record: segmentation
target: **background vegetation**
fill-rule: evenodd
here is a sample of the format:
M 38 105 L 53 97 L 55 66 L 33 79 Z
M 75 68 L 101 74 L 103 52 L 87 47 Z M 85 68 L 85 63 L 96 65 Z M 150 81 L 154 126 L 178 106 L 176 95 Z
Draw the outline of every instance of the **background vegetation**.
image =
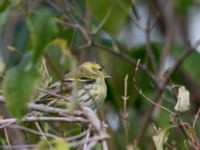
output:
M 118 0 L 37 0 L 0 0 L 0 48 L 1 56 L 0 60 L 1 82 L 2 87 L 0 101 L 0 144 L 2 149 L 46 149 L 88 149 L 92 148 L 113 150 L 120 149 L 143 149 L 147 150 L 156 149 L 200 149 L 199 139 L 200 133 L 198 115 L 200 103 L 200 85 L 199 74 L 200 56 L 197 50 L 200 43 L 198 36 L 199 30 L 194 25 L 199 23 L 198 17 L 200 4 L 198 0 L 153 0 L 149 1 L 141 0 L 128 0 L 124 1 Z M 108 90 L 108 95 L 103 107 L 98 112 L 98 117 L 91 112 L 87 116 L 87 110 L 83 111 L 83 116 L 78 119 L 74 115 L 71 121 L 63 119 L 51 121 L 47 119 L 42 121 L 25 116 L 30 109 L 51 113 L 51 117 L 58 117 L 59 112 L 66 113 L 66 111 L 47 110 L 30 104 L 49 84 L 62 79 L 63 75 L 85 61 L 95 61 L 102 65 L 113 78 L 107 80 Z M 180 86 L 185 86 L 190 93 L 190 110 L 186 112 L 181 112 L 174 109 L 177 99 L 177 93 Z M 96 130 L 88 128 L 79 144 L 76 137 L 73 141 L 65 138 L 75 135 L 79 135 L 83 132 L 79 124 L 71 122 L 86 122 L 93 125 Z M 94 135 L 98 137 L 89 140 L 93 142 L 82 142 L 87 138 Z M 102 122 L 108 125 L 106 129 L 99 127 Z M 159 140 L 158 144 L 155 142 L 156 134 Z M 103 132 L 110 137 L 103 137 Z M 15 117 L 19 119 L 16 124 Z

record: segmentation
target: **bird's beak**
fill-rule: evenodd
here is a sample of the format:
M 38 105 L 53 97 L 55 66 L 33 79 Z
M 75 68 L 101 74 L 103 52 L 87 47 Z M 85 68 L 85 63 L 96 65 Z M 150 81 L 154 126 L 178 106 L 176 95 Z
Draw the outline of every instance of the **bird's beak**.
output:
M 104 69 L 103 71 L 105 79 L 106 78 L 113 78 L 111 76 L 107 74 L 107 71 L 106 73 Z

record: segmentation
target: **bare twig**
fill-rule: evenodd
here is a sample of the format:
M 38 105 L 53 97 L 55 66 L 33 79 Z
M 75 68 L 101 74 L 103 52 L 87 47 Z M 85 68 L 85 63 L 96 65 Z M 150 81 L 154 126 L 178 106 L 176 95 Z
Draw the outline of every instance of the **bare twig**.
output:
M 124 130 L 125 134 L 125 146 L 127 150 L 128 148 L 128 119 L 127 121 L 128 117 L 127 106 L 127 101 L 129 98 L 129 96 L 127 96 L 127 89 L 128 75 L 126 75 L 124 81 L 124 96 L 122 96 L 123 103 L 124 107 L 124 111 L 122 115 L 123 117 Z
M 140 88 L 140 91 L 136 85 L 134 85 L 134 86 L 138 93 L 142 96 L 148 101 L 155 106 L 156 106 L 170 113 L 171 115 L 176 116 L 176 114 L 167 108 L 160 105 L 156 103 L 144 94 Z
M 79 134 L 74 136 L 65 138 L 67 141 L 74 141 L 79 139 L 83 137 L 87 134 L 89 129 L 86 130 Z
M 183 125 L 180 117 L 180 113 L 178 111 L 177 113 L 178 118 L 177 116 L 178 120 L 178 125 L 180 128 L 186 140 L 188 140 L 188 137 L 187 132 L 184 126 L 184 123 Z
M 94 136 L 88 139 L 87 142 L 88 143 L 92 143 L 90 142 L 98 141 L 96 142 L 108 139 L 108 135 L 94 135 Z M 78 141 L 74 141 L 74 140 L 70 142 L 70 139 L 69 141 L 67 137 L 66 139 L 63 140 L 67 140 L 65 141 L 69 142 L 69 146 L 73 148 L 83 145 L 85 141 L 83 140 L 85 139 L 82 139 Z M 27 128 L 20 126 L 18 126 L 14 125 L 16 126 L 11 125 L 10 127 L 18 128 L 32 133 L 34 134 L 41 135 L 41 133 L 37 131 Z M 46 135 L 45 136 L 52 138 L 58 138 L 57 136 L 47 133 L 42 133 Z M 10 145 L 12 149 L 14 147 L 19 147 L 20 149 L 20 145 L 16 146 L 17 145 Z M 1 147 L 5 148 L 7 148 L 10 146 L 6 145 L 2 145 L 4 146 L 0 146 L 1 149 Z M 32 145 L 34 147 L 37 145 L 34 145 L 36 144 Z M 29 146 L 27 145 L 26 145 L 27 147 Z M 52 144 L 51 141 L 50 143 Z M 21 146 L 22 147 L 25 145 Z M 30 146 L 31 148 L 31 145 Z
M 23 122 L 79 122 L 88 123 L 88 120 L 84 119 L 85 118 L 79 117 L 68 116 L 66 117 L 26 117 L 21 120 Z M 11 125 L 12 124 L 16 123 L 17 119 L 13 118 L 8 118 L 10 119 L 4 119 L 0 120 L 0 126 L 1 124 L 0 128 L 4 128 Z
M 128 0 L 129 3 L 131 7 L 131 9 L 135 18 L 137 19 L 135 20 L 139 20 L 138 12 L 137 11 L 132 0 Z
M 102 150 L 108 150 L 108 148 L 107 143 L 105 139 L 104 139 L 100 142 L 102 142 Z
M 79 49 L 84 49 L 90 47 L 92 44 L 92 42 L 89 31 L 87 30 L 79 24 L 77 23 L 78 24 L 73 24 L 68 22 L 62 21 L 64 20 L 57 19 L 56 22 L 63 25 L 63 26 L 77 29 L 82 33 L 86 40 L 86 43 L 79 47 Z
M 186 50 L 180 55 L 176 62 L 170 70 L 166 73 L 165 78 L 161 79 L 163 80 L 158 80 L 157 83 L 158 87 L 156 95 L 154 99 L 154 103 L 158 103 L 160 100 L 164 91 L 165 85 L 167 84 L 170 77 L 177 69 L 181 64 L 194 50 L 196 48 L 200 45 L 200 39 L 195 42 Z M 155 106 L 156 105 L 152 104 L 151 105 L 144 115 L 143 122 L 142 120 L 142 125 L 138 133 L 136 141 L 138 142 L 136 143 L 140 143 L 140 142 L 144 134 L 151 119 L 153 111 L 154 111 Z
M 23 122 L 77 122 L 79 121 L 88 122 L 87 120 L 79 117 L 70 118 L 62 117 L 36 117 L 30 116 L 32 117 L 26 117 L 21 120 Z M 10 118 L 8 119 L 4 119 L 0 120 L 0 124 L 13 123 L 14 123 L 18 120 L 14 118 Z
M 164 82 L 163 83 L 163 88 L 167 82 L 168 82 L 169 78 L 178 68 L 181 64 L 191 53 L 195 51 L 195 50 L 200 44 L 200 39 L 197 40 L 197 41 L 193 43 L 190 47 L 181 54 L 174 65 L 169 71 L 169 72 L 166 73 Z
M 200 113 L 200 108 L 199 108 L 195 116 L 192 127 L 195 128 L 196 123 Z
M 14 120 L 7 123 L 4 123 L 4 124 L 0 126 L 0 129 L 7 127 L 16 122 L 16 120 Z
M 62 80 L 62 77 L 58 70 L 59 69 L 55 66 L 55 62 L 54 64 L 51 59 L 47 53 L 44 53 L 44 56 L 47 61 L 47 62 L 56 76 L 58 80 Z
M 87 143 L 91 133 L 91 125 L 89 125 L 89 127 L 88 131 L 84 140 L 85 140 L 84 144 L 83 145 L 83 150 L 88 150 L 88 146 Z
M 82 115 L 82 112 L 77 110 L 72 113 L 72 112 L 67 109 L 56 108 L 54 107 L 47 106 L 40 104 L 29 103 L 28 106 L 28 107 L 30 110 L 34 110 L 47 113 L 54 113 L 58 114 L 62 116 L 71 115 L 75 115 L 79 116 Z
M 152 14 L 151 16 L 151 12 L 150 10 L 147 22 L 147 26 L 145 30 L 146 40 L 147 45 L 146 43 L 147 52 L 151 62 L 154 72 L 156 73 L 157 67 L 156 60 L 154 56 L 152 46 L 151 48 L 151 43 L 150 34 L 152 29 L 151 26 L 151 20 Z
M 27 115 L 22 119 L 17 122 L 80 122 L 85 124 L 92 125 L 93 128 L 90 128 L 94 131 L 98 131 L 93 135 L 98 135 L 104 138 L 100 138 L 96 140 L 90 140 L 94 138 L 95 137 L 88 137 L 88 141 L 85 141 L 86 147 L 86 149 L 88 149 L 88 145 L 92 148 L 99 140 L 103 144 L 104 150 L 107 150 L 107 144 L 106 140 L 108 136 L 105 129 L 105 125 L 101 122 L 94 111 L 88 108 L 83 107 L 79 106 L 81 111 L 77 110 L 76 109 L 73 113 L 65 108 L 64 109 L 47 106 L 39 104 L 32 103 L 28 103 L 28 108 L 31 110 L 37 111 L 45 113 L 56 114 L 65 117 L 38 117 Z M 70 141 L 71 141 L 70 146 L 73 147 L 84 144 L 83 140 L 74 142 L 76 140 L 85 136 L 87 134 L 84 132 L 80 134 L 73 137 L 66 138 L 65 140 Z M 0 120 L 0 128 L 11 127 L 16 127 L 16 125 L 11 125 L 15 123 L 16 123 L 17 119 L 13 118 L 8 118 L 10 119 L 4 119 Z M 17 126 L 17 128 L 39 135 L 47 137 L 55 138 L 58 137 L 47 133 L 35 131 L 30 129 L 25 128 L 21 126 Z M 4 98 L 2 96 L 2 102 L 4 102 Z
M 34 149 L 37 145 L 38 144 L 28 144 L 24 145 L 25 144 L 21 145 L 0 145 L 0 149 L 6 150 L 10 150 L 13 149 L 11 150 L 17 149 L 21 149 L 19 150 L 24 149 L 22 150 L 26 149 L 26 150 L 30 149 Z
M 102 20 L 93 32 L 93 34 L 95 34 L 100 30 L 107 20 L 111 13 L 113 6 L 113 2 L 110 7 L 106 13 L 103 19 Z
M 45 134 L 42 129 L 38 123 L 39 122 L 35 122 L 36 127 L 44 140 L 46 141 L 50 149 L 52 149 L 52 145 L 49 143 L 48 139 L 45 135 Z
M 11 125 L 7 127 L 10 128 L 14 128 L 22 130 L 26 132 L 27 132 L 37 135 L 42 136 L 41 133 L 35 130 L 27 128 L 23 126 L 17 125 Z M 47 133 L 42 133 L 45 134 L 46 137 L 55 139 L 56 138 L 62 138 L 58 136 L 53 134 Z
M 109 136 L 107 136 L 98 135 L 94 136 L 90 138 L 89 138 L 87 142 L 90 143 L 95 141 L 99 142 L 97 141 L 101 141 L 109 138 L 107 137 Z M 83 140 L 79 140 L 81 141 L 74 141 L 69 143 L 69 147 L 74 148 L 80 147 L 79 146 L 84 144 L 85 141 Z M 29 144 L 27 145 L 10 145 L 12 149 L 13 148 L 34 148 L 38 145 L 34 144 Z M 1 146 L 0 147 L 1 148 L 6 149 L 10 147 L 7 145 L 3 145 Z
M 87 142 L 100 141 L 105 140 L 109 138 L 107 135 L 99 135 L 97 136 L 98 135 L 94 136 L 88 139 Z M 72 147 L 76 147 L 84 144 L 85 140 L 84 142 L 84 139 L 82 140 L 69 143 L 69 146 Z
M 140 63 L 140 61 L 142 60 L 138 59 L 135 69 L 133 80 L 135 83 L 136 79 L 137 73 L 139 69 L 138 67 Z
M 156 82 L 154 75 L 150 72 L 149 71 L 146 65 L 139 63 L 139 65 L 138 62 L 139 61 L 121 52 L 120 53 L 113 50 L 112 48 L 106 47 L 100 44 L 94 43 L 93 42 L 93 46 L 99 49 L 103 50 L 116 56 L 134 65 L 137 65 L 138 64 L 138 66 L 138 68 L 145 72 L 146 75 L 148 76 L 155 86 L 156 86 L 157 83 Z
M 7 145 L 8 143 L 8 148 L 11 150 L 11 146 L 10 141 L 8 135 L 7 128 L 4 128 L 4 134 L 6 139 Z

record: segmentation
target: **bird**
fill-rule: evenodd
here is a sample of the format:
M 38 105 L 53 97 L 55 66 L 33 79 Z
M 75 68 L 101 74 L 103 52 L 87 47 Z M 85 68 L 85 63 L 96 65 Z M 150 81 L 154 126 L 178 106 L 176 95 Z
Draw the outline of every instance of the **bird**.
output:
M 92 62 L 85 62 L 70 72 L 65 75 L 62 81 L 58 81 L 49 86 L 47 90 L 49 92 L 44 95 L 43 95 L 35 102 L 38 103 L 45 103 L 43 102 L 50 104 L 54 101 L 57 103 L 62 100 L 62 102 L 71 103 L 75 102 L 82 106 L 90 108 L 93 110 L 95 110 L 101 107 L 106 97 L 107 93 L 107 86 L 105 80 L 107 78 L 112 78 L 105 71 L 102 66 L 96 63 Z

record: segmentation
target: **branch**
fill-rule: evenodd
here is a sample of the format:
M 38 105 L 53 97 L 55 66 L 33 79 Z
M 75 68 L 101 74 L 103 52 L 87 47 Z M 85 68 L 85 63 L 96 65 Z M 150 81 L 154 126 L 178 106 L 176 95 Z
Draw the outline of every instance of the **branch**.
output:
M 137 64 L 138 64 L 138 66 L 138 68 L 145 72 L 146 75 L 148 76 L 155 86 L 157 86 L 157 84 L 154 76 L 153 75 L 148 69 L 146 65 L 139 63 L 139 65 L 138 62 L 139 61 L 129 56 L 128 55 L 121 52 L 120 53 L 113 50 L 112 48 L 106 47 L 102 45 L 97 43 L 93 43 L 93 46 L 96 48 L 98 48 L 112 54 L 113 55 L 118 57 L 136 66 Z
M 171 115 L 176 116 L 176 114 L 167 108 L 162 106 L 157 103 L 156 103 L 153 101 L 143 93 L 141 89 L 139 91 L 139 89 L 135 84 L 134 86 L 138 93 L 148 101 L 155 106 L 156 106 L 170 113 Z
M 21 120 L 23 122 L 79 122 L 88 123 L 88 120 L 84 119 L 85 118 L 77 117 L 70 116 L 66 117 L 26 117 Z M 4 119 L 0 120 L 0 125 L 9 124 L 11 124 L 16 123 L 17 119 L 15 118 L 10 118 L 8 119 Z
M 79 49 L 84 49 L 90 47 L 92 44 L 92 42 L 89 31 L 87 30 L 79 24 L 77 23 L 78 24 L 74 24 L 67 22 L 63 21 L 65 20 L 57 19 L 56 22 L 63 25 L 63 26 L 77 29 L 81 32 L 86 40 L 86 43 L 79 47 Z
M 164 91 L 164 89 L 169 80 L 170 76 L 174 73 L 181 64 L 194 50 L 196 48 L 200 45 L 200 39 L 199 39 L 190 46 L 187 50 L 183 52 L 177 60 L 173 67 L 166 73 L 165 78 L 161 79 L 163 80 L 158 80 L 157 83 L 158 87 L 156 95 L 154 99 L 154 103 L 159 103 L 160 100 Z M 150 122 L 152 115 L 153 112 L 155 108 L 155 105 L 153 104 L 151 104 L 149 108 L 144 115 L 144 117 L 142 122 L 142 126 L 141 126 L 137 136 L 136 142 L 139 143 L 140 143 L 143 136 Z
M 58 114 L 62 116 L 70 115 L 74 115 L 81 116 L 83 113 L 82 112 L 77 110 L 73 112 L 69 111 L 68 109 L 64 109 L 60 108 L 52 107 L 40 104 L 29 103 L 28 106 L 29 109 L 32 110 L 43 112 L 47 113 L 51 113 Z
M 154 57 L 152 46 L 151 48 L 151 43 L 150 34 L 153 28 L 153 26 L 151 24 L 151 18 L 152 14 L 151 16 L 151 11 L 149 11 L 149 15 L 147 21 L 147 26 L 145 30 L 146 40 L 146 46 L 147 52 L 151 62 L 152 66 L 153 69 L 156 74 L 157 66 L 155 56 Z
M 178 68 L 181 64 L 191 53 L 195 51 L 195 50 L 200 44 L 200 39 L 199 39 L 191 45 L 187 50 L 182 53 L 172 68 L 167 75 L 164 83 L 165 84 L 168 82 L 169 78 Z

